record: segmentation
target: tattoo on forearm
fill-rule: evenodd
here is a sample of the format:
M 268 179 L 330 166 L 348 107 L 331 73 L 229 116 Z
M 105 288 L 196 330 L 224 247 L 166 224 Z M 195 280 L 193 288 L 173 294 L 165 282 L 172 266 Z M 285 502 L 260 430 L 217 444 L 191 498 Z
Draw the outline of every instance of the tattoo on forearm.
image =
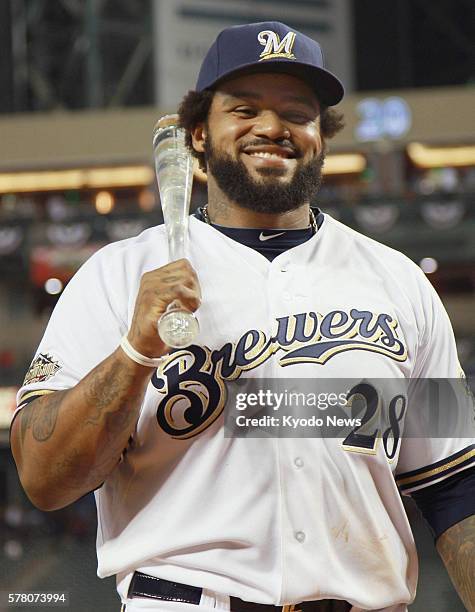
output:
M 94 425 L 101 423 L 104 415 L 104 410 L 120 397 L 124 389 L 127 389 L 130 381 L 126 380 L 126 367 L 119 362 L 115 367 L 113 374 L 109 369 L 100 366 L 90 373 L 89 387 L 86 392 L 86 400 L 95 407 L 94 411 L 86 421 L 87 424 Z M 114 384 L 110 384 L 112 379 Z
M 20 437 L 22 445 L 24 442 L 27 430 L 31 427 L 32 413 L 32 406 L 27 404 L 20 413 Z
M 132 376 L 123 363 L 116 363 L 113 371 L 99 367 L 90 374 L 91 378 L 86 396 L 86 400 L 94 406 L 94 410 L 86 421 L 87 425 L 101 425 L 105 422 L 108 430 L 117 433 L 125 429 L 134 417 L 133 408 L 137 406 L 143 394 L 142 389 L 131 392 Z M 106 411 L 112 406 L 116 407 L 116 410 Z M 112 421 L 117 421 L 113 425 Z
M 466 608 L 471 612 L 475 612 L 475 515 L 469 517 L 448 529 L 437 541 L 437 549 L 443 560 L 453 583 Z
M 26 406 L 22 411 L 21 416 L 21 426 L 20 431 L 22 444 L 24 442 L 27 430 L 31 428 L 32 434 L 34 439 L 39 442 L 44 442 L 51 438 L 56 426 L 58 413 L 64 394 L 62 390 L 39 398 L 31 405 Z
M 105 417 L 106 429 L 108 433 L 112 435 L 116 435 L 121 433 L 125 430 L 128 429 L 135 418 L 135 413 L 126 407 L 120 407 L 118 410 L 106 413 Z
M 63 399 L 63 395 L 60 393 L 54 393 L 44 404 L 38 407 L 34 412 L 34 418 L 32 428 L 33 437 L 39 442 L 43 442 L 49 439 L 55 430 L 59 408 Z
M 110 473 L 111 467 L 111 455 L 95 461 L 93 466 L 91 466 L 91 458 L 88 454 L 77 449 L 71 449 L 68 455 L 55 463 L 54 469 L 57 478 L 60 479 L 64 487 L 79 490 L 83 494 L 100 486 Z

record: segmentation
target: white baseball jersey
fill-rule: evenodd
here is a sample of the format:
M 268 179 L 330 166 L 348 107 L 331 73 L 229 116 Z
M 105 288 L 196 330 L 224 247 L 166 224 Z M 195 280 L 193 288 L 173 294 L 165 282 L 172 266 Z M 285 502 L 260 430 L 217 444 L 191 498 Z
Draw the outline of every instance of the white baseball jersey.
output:
M 344 599 L 361 609 L 384 609 L 413 600 L 418 576 L 414 542 L 396 481 L 408 492 L 441 479 L 474 463 L 473 439 L 397 439 L 389 458 L 386 446 L 376 437 L 372 449 L 333 438 L 230 438 L 223 435 L 223 412 L 227 390 L 243 377 L 282 378 L 457 378 L 460 372 L 452 330 L 441 302 L 420 269 L 400 253 L 363 236 L 327 216 L 314 238 L 270 260 L 191 216 L 190 221 L 190 259 L 202 287 L 202 304 L 197 312 L 201 330 L 196 345 L 169 355 L 148 385 L 130 448 L 96 494 L 98 513 L 98 576 L 118 575 L 118 589 L 124 600 L 133 570 L 261 603 L 279 604 L 326 598 Z M 165 227 L 147 229 L 140 236 L 106 246 L 85 264 L 65 289 L 52 316 L 24 386 L 19 391 L 19 406 L 38 391 L 71 388 L 115 349 L 130 326 L 141 275 L 168 263 Z M 195 409 L 186 411 L 172 399 L 178 388 L 192 395 Z M 207 389 L 201 396 L 191 388 L 198 383 Z

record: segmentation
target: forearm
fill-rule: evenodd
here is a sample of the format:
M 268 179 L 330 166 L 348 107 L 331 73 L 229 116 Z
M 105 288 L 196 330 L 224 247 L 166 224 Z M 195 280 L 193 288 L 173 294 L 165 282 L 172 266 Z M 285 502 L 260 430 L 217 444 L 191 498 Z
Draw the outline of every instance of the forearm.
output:
M 456 589 L 466 608 L 470 612 L 475 612 L 475 514 L 454 525 L 439 537 L 437 541 L 437 549 L 444 562 L 450 577 Z
M 52 393 L 39 398 L 21 410 L 12 427 L 12 449 L 22 483 L 31 500 L 40 508 L 50 510 L 65 506 L 101 484 L 114 468 L 127 444 L 138 417 L 139 410 L 152 369 L 134 363 L 118 348 L 72 389 Z

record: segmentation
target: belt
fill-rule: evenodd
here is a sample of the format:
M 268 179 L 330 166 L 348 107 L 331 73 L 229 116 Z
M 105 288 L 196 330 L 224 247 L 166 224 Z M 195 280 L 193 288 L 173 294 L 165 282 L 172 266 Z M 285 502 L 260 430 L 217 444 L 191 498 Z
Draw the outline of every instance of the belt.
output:
M 138 572 L 134 572 L 128 592 L 128 598 L 141 597 L 199 605 L 203 588 L 201 588 L 161 579 Z M 279 606 L 247 602 L 235 597 L 230 597 L 230 612 L 349 612 L 352 606 L 348 602 L 339 600 L 327 600 L 310 601 L 294 604 Z

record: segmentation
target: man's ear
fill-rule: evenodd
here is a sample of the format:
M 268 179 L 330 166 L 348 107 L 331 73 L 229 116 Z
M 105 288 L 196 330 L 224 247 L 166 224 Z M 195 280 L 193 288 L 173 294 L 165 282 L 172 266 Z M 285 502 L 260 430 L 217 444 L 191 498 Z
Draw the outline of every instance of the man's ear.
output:
M 205 149 L 205 144 L 207 136 L 207 132 L 206 127 L 204 123 L 200 123 L 191 131 L 192 145 L 194 150 L 200 153 L 203 153 Z

